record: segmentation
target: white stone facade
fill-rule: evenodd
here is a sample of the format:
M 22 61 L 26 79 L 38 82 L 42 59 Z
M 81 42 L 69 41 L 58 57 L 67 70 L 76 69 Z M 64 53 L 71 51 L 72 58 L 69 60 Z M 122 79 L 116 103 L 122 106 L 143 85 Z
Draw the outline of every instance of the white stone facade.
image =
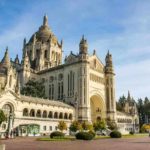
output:
M 88 54 L 88 44 L 83 35 L 79 45 L 79 54 L 75 55 L 72 51 L 65 59 L 62 65 L 63 45 L 63 41 L 59 42 L 48 26 L 48 17 L 44 15 L 43 24 L 38 31 L 34 33 L 28 43 L 24 39 L 23 48 L 22 62 L 20 64 L 19 59 L 17 56 L 15 61 L 10 61 L 8 51 L 7 49 L 4 57 L 0 64 L 0 89 L 1 93 L 0 102 L 0 109 L 2 109 L 7 102 L 14 108 L 13 128 L 26 124 L 33 124 L 40 125 L 40 133 L 45 133 L 49 132 L 48 127 L 52 132 L 60 120 L 65 120 L 68 126 L 72 120 L 86 121 L 93 122 L 99 119 L 104 119 L 107 121 L 115 122 L 119 125 L 118 119 L 120 118 L 116 110 L 115 85 L 115 76 L 112 59 L 112 56 L 108 51 L 104 65 L 98 57 L 94 49 L 92 56 Z M 47 100 L 39 99 L 20 95 L 20 91 L 26 84 L 30 80 L 43 81 L 45 88 L 45 96 Z M 50 111 L 62 113 L 63 117 L 61 118 L 37 117 L 23 116 L 23 111 L 26 107 L 29 113 L 33 108 L 35 111 L 35 115 L 39 109 L 42 114 L 45 110 L 48 114 Z M 68 116 L 66 120 L 64 117 L 66 112 Z M 134 120 L 136 118 L 129 116 Z M 56 105 L 54 107 L 52 102 Z M 69 115 L 71 116 L 69 120 Z

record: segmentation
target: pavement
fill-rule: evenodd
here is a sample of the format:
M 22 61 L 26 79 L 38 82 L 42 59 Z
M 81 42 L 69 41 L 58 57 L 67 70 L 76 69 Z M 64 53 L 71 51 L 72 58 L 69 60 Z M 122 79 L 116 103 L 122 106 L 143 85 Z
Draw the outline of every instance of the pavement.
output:
M 148 137 L 137 138 L 133 138 L 111 139 L 101 139 L 89 141 L 76 140 L 74 141 L 37 141 L 35 137 L 18 137 L 20 138 L 3 140 L 1 142 L 4 144 L 6 144 L 6 150 L 141 150 L 145 149 L 146 150 L 150 149 L 150 138 Z

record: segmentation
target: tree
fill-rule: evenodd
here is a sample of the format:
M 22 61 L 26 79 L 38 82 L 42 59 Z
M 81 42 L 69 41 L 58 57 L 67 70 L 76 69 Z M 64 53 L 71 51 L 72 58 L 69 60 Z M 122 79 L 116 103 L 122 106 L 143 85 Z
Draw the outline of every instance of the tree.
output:
M 44 83 L 33 80 L 29 80 L 26 84 L 21 90 L 21 94 L 34 97 L 44 98 L 45 96 L 45 88 Z
M 125 104 L 126 100 L 126 98 L 123 94 L 123 96 L 121 96 L 116 104 L 118 112 L 119 111 L 124 111 L 123 108 Z
M 6 117 L 3 111 L 1 109 L 0 111 L 0 124 L 1 126 L 2 122 L 6 121 Z
M 117 130 L 117 124 L 114 122 L 108 121 L 107 124 L 109 129 L 112 130 Z
M 69 126 L 70 131 L 75 132 L 81 130 L 82 130 L 82 126 L 81 123 L 80 123 L 77 121 L 73 121 L 70 126 L 70 128 Z
M 96 121 L 93 125 L 94 130 L 97 131 L 106 129 L 106 124 L 104 120 L 98 120 L 100 121 Z
M 64 121 L 60 121 L 58 125 L 58 129 L 62 132 L 64 131 L 62 130 L 67 130 L 67 125 Z
M 93 125 L 86 121 L 85 121 L 83 122 L 82 123 L 82 129 L 85 130 L 93 130 Z

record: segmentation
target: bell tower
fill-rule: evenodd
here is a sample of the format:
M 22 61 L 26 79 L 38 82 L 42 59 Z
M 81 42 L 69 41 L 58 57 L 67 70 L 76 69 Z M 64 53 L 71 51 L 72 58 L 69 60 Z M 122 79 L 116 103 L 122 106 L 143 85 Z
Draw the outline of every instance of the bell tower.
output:
M 115 92 L 115 78 L 114 80 L 115 75 L 113 65 L 112 59 L 112 55 L 109 52 L 108 50 L 108 52 L 105 59 L 106 64 L 105 67 L 105 77 L 106 85 L 105 83 L 106 87 L 106 100 L 107 114 L 107 118 L 110 122 L 111 121 L 115 122 L 116 118 L 116 107 Z

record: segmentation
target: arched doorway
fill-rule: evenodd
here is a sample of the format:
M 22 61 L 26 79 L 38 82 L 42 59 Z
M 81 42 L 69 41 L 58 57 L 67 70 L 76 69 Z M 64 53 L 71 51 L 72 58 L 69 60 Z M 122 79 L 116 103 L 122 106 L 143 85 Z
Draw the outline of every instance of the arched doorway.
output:
M 7 133 L 6 133 L 8 136 L 9 138 L 13 133 L 13 128 L 14 114 L 14 108 L 12 104 L 8 103 L 9 104 L 5 104 L 2 108 L 3 111 L 7 119 L 6 123 L 6 127 L 5 131 L 7 131 Z
M 100 96 L 96 95 L 92 95 L 94 96 L 91 96 L 90 101 L 91 115 L 91 121 L 94 122 L 97 120 L 105 119 L 106 114 L 104 113 L 106 113 L 105 108 L 105 104 L 103 100 Z

